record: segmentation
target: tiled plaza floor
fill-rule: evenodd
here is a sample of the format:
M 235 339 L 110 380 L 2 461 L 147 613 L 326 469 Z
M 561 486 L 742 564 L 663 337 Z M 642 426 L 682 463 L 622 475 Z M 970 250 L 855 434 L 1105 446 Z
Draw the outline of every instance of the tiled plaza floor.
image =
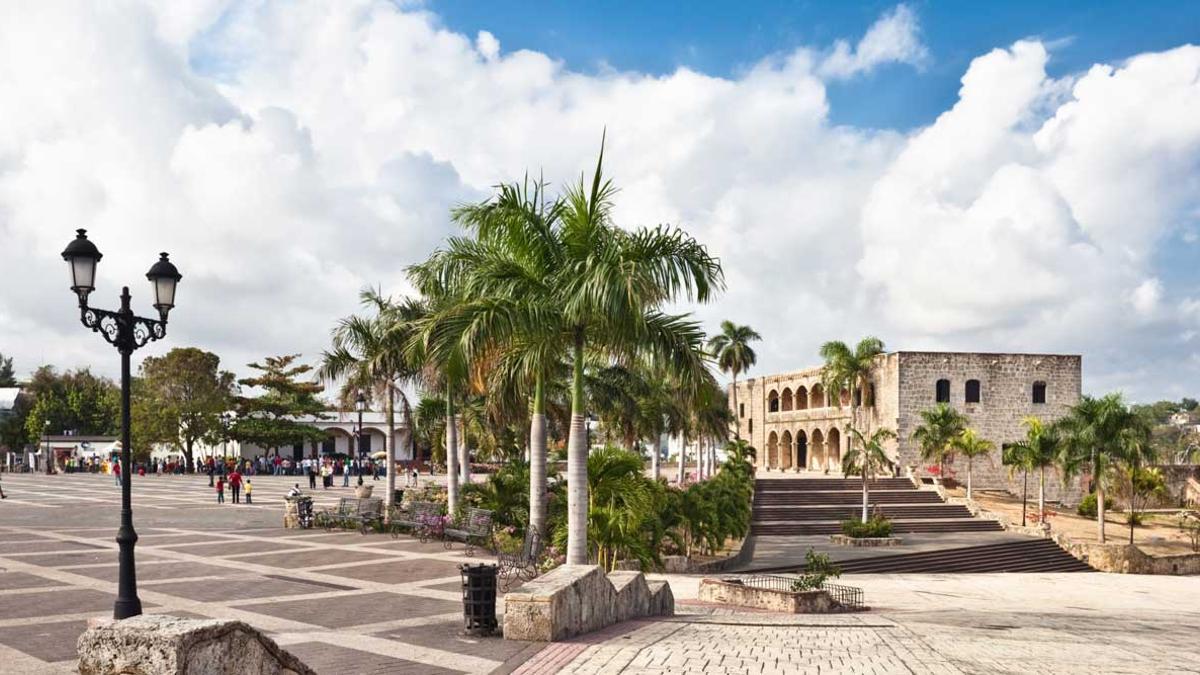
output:
M 139 592 L 146 613 L 243 620 L 268 632 L 321 673 L 481 673 L 510 670 L 540 647 L 525 643 L 460 636 L 461 598 L 458 565 L 469 560 L 460 544 L 448 551 L 439 543 L 422 544 L 413 538 L 348 532 L 282 530 L 282 496 L 297 478 L 254 477 L 254 505 L 217 504 L 206 477 L 146 477 L 133 480 Z M 9 498 L 0 502 L 0 673 L 73 673 L 76 641 L 90 617 L 111 615 L 117 575 L 115 529 L 118 522 L 120 491 L 111 477 L 91 475 L 38 476 L 4 474 L 1 482 Z M 352 490 L 339 487 L 313 494 L 318 505 L 332 504 Z

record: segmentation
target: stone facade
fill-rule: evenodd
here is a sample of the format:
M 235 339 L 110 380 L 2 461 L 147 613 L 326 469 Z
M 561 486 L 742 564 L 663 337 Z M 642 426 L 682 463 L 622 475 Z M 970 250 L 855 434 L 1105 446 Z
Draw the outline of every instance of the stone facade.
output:
M 618 571 L 607 574 L 597 565 L 562 565 L 505 595 L 503 630 L 504 638 L 545 642 L 560 641 L 591 632 L 618 622 L 645 617 L 670 616 L 674 614 L 674 599 L 669 585 L 664 580 L 647 581 L 643 573 L 634 571 Z
M 1023 418 L 1033 415 L 1048 423 L 1062 416 L 1081 396 L 1081 357 L 1077 355 L 1022 354 L 900 351 L 878 356 L 869 389 L 858 399 L 858 423 L 870 429 L 885 427 L 897 432 L 898 440 L 890 443 L 890 454 L 900 467 L 916 467 L 918 475 L 927 473 L 911 435 L 920 423 L 920 413 L 936 405 L 940 397 L 969 418 L 971 427 L 998 447 L 992 455 L 974 460 L 974 486 L 982 488 L 1011 488 L 1013 484 L 1000 460 L 1000 446 L 1024 437 Z M 820 367 L 741 380 L 729 397 L 740 435 L 757 449 L 756 465 L 761 469 L 839 474 L 841 457 L 850 443 L 844 429 L 850 421 L 850 395 L 844 390 L 833 396 L 822 387 Z M 1048 489 L 1050 499 L 1066 498 L 1056 479 Z M 961 460 L 950 467 L 965 481 L 966 464 Z

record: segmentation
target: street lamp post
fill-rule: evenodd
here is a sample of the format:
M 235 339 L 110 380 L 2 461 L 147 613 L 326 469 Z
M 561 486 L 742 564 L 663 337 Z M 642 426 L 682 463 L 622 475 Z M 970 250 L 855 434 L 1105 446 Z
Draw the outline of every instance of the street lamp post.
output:
M 355 408 L 357 412 L 357 432 L 355 438 L 355 453 L 358 459 L 358 476 L 357 485 L 363 486 L 363 473 L 364 467 L 362 447 L 362 435 L 363 423 L 362 419 L 366 406 L 366 398 L 360 389 L 355 400 Z
M 181 276 L 164 251 L 146 275 L 154 290 L 154 306 L 160 315 L 158 320 L 136 316 L 130 308 L 131 297 L 127 286 L 122 288 L 120 309 L 116 312 L 89 307 L 88 296 L 95 288 L 95 271 L 102 254 L 86 235 L 86 230 L 78 229 L 76 238 L 63 251 L 62 256 L 68 263 L 72 279 L 71 289 L 78 296 L 81 322 L 116 348 L 121 355 L 121 442 L 122 490 L 121 521 L 116 540 L 119 546 L 119 577 L 117 597 L 114 606 L 114 618 L 119 620 L 139 615 L 143 612 L 137 593 L 134 551 L 138 537 L 132 525 L 131 486 L 132 473 L 130 419 L 130 359 L 132 352 L 148 343 L 165 337 L 168 314 L 173 307 L 176 288 Z
M 44 460 L 45 464 L 45 473 L 48 475 L 52 473 L 52 463 L 50 459 L 51 450 L 48 435 L 50 421 L 45 419 L 43 426 L 43 439 L 45 446 Z

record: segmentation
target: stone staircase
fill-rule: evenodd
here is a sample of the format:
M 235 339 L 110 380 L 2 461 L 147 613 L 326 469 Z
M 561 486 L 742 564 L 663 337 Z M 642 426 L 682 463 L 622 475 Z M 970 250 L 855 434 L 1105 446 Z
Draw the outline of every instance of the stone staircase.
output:
M 830 478 L 826 479 L 766 479 L 757 481 L 753 508 L 752 535 L 821 535 L 839 533 L 841 520 L 861 517 L 861 481 L 857 479 Z M 894 533 L 959 532 L 988 532 L 1003 531 L 998 522 L 973 518 L 964 506 L 947 504 L 933 490 L 918 490 L 910 480 L 902 478 L 879 478 L 870 483 L 870 502 L 872 511 L 878 511 L 892 520 Z

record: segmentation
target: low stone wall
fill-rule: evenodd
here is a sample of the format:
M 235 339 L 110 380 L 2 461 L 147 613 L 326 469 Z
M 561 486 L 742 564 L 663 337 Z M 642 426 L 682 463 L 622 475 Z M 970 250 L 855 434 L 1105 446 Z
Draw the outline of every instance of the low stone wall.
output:
M 701 580 L 697 599 L 702 601 L 786 613 L 829 613 L 840 609 L 826 590 L 811 590 L 791 592 L 758 588 L 727 580 L 706 578 Z
M 121 621 L 93 620 L 77 642 L 79 659 L 78 672 L 82 675 L 190 675 L 236 673 L 240 675 L 316 675 L 313 670 L 256 629 L 240 621 L 194 620 L 158 615 L 142 615 Z
M 606 575 L 598 565 L 563 565 L 505 595 L 504 636 L 509 639 L 549 642 L 563 640 L 599 629 L 620 621 L 649 616 L 669 616 L 674 614 L 674 597 L 666 581 L 647 581 L 640 571 L 619 571 Z
M 901 545 L 903 540 L 897 537 L 880 537 L 860 538 L 852 537 L 842 534 L 834 534 L 830 536 L 831 543 L 841 546 L 858 547 L 880 547 L 897 546 Z

